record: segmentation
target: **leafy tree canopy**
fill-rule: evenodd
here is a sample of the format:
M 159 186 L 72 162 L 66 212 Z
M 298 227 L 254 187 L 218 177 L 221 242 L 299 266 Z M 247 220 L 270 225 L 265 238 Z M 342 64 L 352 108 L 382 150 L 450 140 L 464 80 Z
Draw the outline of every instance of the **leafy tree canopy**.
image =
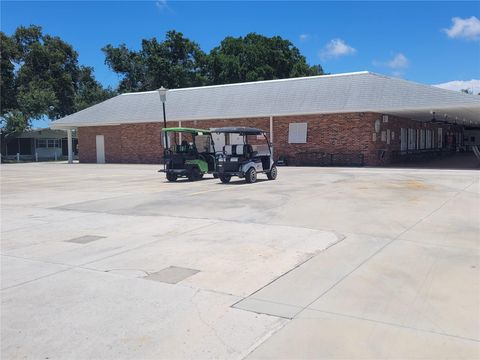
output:
M 102 88 L 100 84 L 94 79 L 92 69 L 78 65 L 78 55 L 71 45 L 65 42 L 58 37 L 43 34 L 41 27 L 33 25 L 29 27 L 19 27 L 10 37 L 0 31 L 1 47 L 1 114 L 3 126 L 6 132 L 19 132 L 29 127 L 31 120 L 47 117 L 51 119 L 62 117 L 103 100 L 113 95 L 111 90 Z
M 306 62 L 305 57 L 301 55 L 299 50 L 289 41 L 276 36 L 270 38 L 255 33 L 251 33 L 246 36 L 237 38 L 229 37 L 225 38 L 218 47 L 215 48 L 210 52 L 208 66 L 208 73 L 209 79 L 212 84 L 219 84 L 287 78 L 305 76 L 320 75 L 324 73 L 321 65 L 309 66 Z
M 276 36 L 270 38 L 253 33 L 237 38 L 227 37 L 207 55 L 196 43 L 184 37 L 182 33 L 174 31 L 168 31 L 165 40 L 160 42 L 155 38 L 148 40 L 143 40 L 139 51 L 129 50 L 124 43 L 116 47 L 109 44 L 102 49 L 106 56 L 105 62 L 113 71 L 122 76 L 119 87 L 119 92 L 153 90 L 163 86 L 169 88 L 175 88 L 274 79 L 316 75 L 320 75 L 324 73 L 321 65 L 309 66 L 299 50 L 289 41 Z
M 206 59 L 206 55 L 197 44 L 184 37 L 182 33 L 168 30 L 165 41 L 160 42 L 155 38 L 148 40 L 142 40 L 141 49 L 137 51 L 129 50 L 124 43 L 116 48 L 109 44 L 102 49 L 106 56 L 106 64 L 115 72 L 122 75 L 119 87 L 119 92 L 130 91 L 140 91 L 157 89 L 161 86 L 169 88 L 176 88 L 203 85 L 207 83 L 203 70 Z
M 138 51 L 128 49 L 124 43 L 116 47 L 109 44 L 102 49 L 105 54 L 105 62 L 111 69 L 122 77 L 118 88 L 119 92 L 153 90 L 160 87 L 175 88 L 317 75 L 325 73 L 320 65 L 309 66 L 299 50 L 289 41 L 278 36 L 268 37 L 253 33 L 238 38 L 227 37 L 207 54 L 194 42 L 185 37 L 181 32 L 168 31 L 164 40 L 159 42 L 156 38 L 142 40 L 141 47 Z M 19 132 L 29 127 L 32 119 L 48 118 L 55 119 L 85 108 L 115 95 L 114 91 L 102 87 L 94 78 L 92 67 L 79 66 L 77 53 L 72 46 L 58 37 L 43 34 L 41 27 L 32 25 L 28 27 L 19 27 L 10 37 L 0 31 L 1 51 L 1 80 L 1 118 L 5 132 Z

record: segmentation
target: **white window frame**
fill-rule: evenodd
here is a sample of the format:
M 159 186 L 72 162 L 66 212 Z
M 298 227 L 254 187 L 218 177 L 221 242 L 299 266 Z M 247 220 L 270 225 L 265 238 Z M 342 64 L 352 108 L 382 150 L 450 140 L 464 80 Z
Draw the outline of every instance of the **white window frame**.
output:
M 61 148 L 61 141 L 60 139 L 44 138 L 37 138 L 36 141 L 36 148 Z
M 36 147 L 39 148 L 47 148 L 48 146 L 48 144 L 47 139 L 37 139 L 36 142 Z

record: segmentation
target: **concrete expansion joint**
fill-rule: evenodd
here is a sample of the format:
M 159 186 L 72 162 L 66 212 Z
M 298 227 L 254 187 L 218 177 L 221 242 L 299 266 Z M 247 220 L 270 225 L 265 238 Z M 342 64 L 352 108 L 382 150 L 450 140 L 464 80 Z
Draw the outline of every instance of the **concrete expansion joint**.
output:
M 200 289 L 197 289 L 190 298 L 190 301 L 195 309 L 198 318 L 202 324 L 209 328 L 215 337 L 216 338 L 224 345 L 227 350 L 228 354 L 234 354 L 238 352 L 228 344 L 223 339 L 218 333 L 214 325 L 211 324 L 206 320 L 202 317 L 201 311 L 198 307 L 198 305 L 196 301 L 195 302 L 195 298 L 200 291 Z
M 376 251 L 365 259 L 353 269 L 343 276 L 336 282 L 325 291 L 312 301 L 304 307 L 302 311 L 308 308 L 315 302 L 326 294 L 338 285 L 365 264 L 381 252 L 387 247 L 395 241 L 399 239 L 402 235 L 415 227 L 420 223 L 431 216 L 445 206 L 449 202 L 457 196 L 464 190 L 471 186 L 474 182 L 468 185 L 451 197 L 447 199 L 439 206 L 428 214 L 424 216 L 417 221 L 406 229 L 401 232 L 389 241 L 382 246 Z M 301 311 L 294 316 L 295 318 Z
M 35 278 L 28 281 L 26 281 L 7 287 L 1 289 L 0 292 L 4 292 L 4 291 L 22 286 L 36 281 L 39 280 L 53 276 L 73 269 L 73 267 L 69 267 L 69 268 L 64 269 Z M 29 259 L 25 259 L 23 260 L 27 260 Z
M 279 318 L 283 320 L 280 322 L 274 323 L 272 327 L 261 336 L 255 340 L 251 347 L 244 352 L 243 353 L 240 357 L 241 360 L 246 359 L 248 358 L 250 354 L 254 352 L 259 346 L 271 337 L 281 330 L 288 324 L 290 323 L 290 319 Z M 261 314 L 264 315 L 266 314 Z
M 128 271 L 144 273 L 145 276 L 147 276 L 151 274 L 151 273 L 142 269 L 123 268 L 116 268 L 112 269 L 104 270 L 103 272 L 107 273 L 111 273 L 117 275 L 121 275 L 114 272 L 120 271 L 120 272 L 124 271 Z
M 338 244 L 347 238 L 347 236 L 343 234 L 336 232 L 331 232 L 336 236 L 336 240 L 328 245 L 323 249 L 319 250 L 312 254 L 306 259 L 298 264 L 287 271 L 283 273 L 268 283 L 256 290 L 248 296 L 242 298 L 230 306 L 232 308 L 238 309 L 255 313 L 265 315 L 272 316 L 284 319 L 290 320 L 292 319 L 307 307 L 301 307 L 290 304 L 268 300 L 259 299 L 255 298 L 255 294 L 259 292 L 263 289 L 273 284 L 279 280 L 283 277 L 299 268 L 318 256 L 325 252 L 329 249 Z M 294 308 L 298 309 L 293 316 L 284 316 L 277 314 L 271 314 L 264 312 L 256 311 L 252 309 L 245 309 L 236 306 L 246 299 L 252 299 L 264 303 L 269 303 L 273 305 L 278 305 L 286 307 Z
M 414 223 L 389 240 L 374 252 L 367 257 L 356 266 L 342 276 L 324 291 L 307 304 L 305 306 L 297 307 L 300 309 L 294 313 L 291 318 L 292 319 L 296 318 L 300 313 L 309 308 L 314 303 L 324 296 L 364 265 L 407 232 L 412 229 L 420 223 L 431 216 L 442 208 L 450 201 L 460 194 L 464 190 L 471 186 L 473 182 L 468 185 L 451 197 L 447 199 L 435 209 L 426 215 L 419 219 Z M 262 301 L 264 300 L 255 299 L 255 294 L 265 288 L 271 285 L 287 274 L 295 270 L 333 246 L 346 238 L 345 236 L 336 234 L 337 238 L 342 239 L 332 244 L 325 249 L 317 253 L 278 277 L 254 292 L 244 300 L 250 298 L 258 301 Z M 276 305 L 288 306 L 292 307 L 292 305 L 286 304 L 278 304 Z M 241 300 L 231 306 L 234 307 L 242 301 Z M 275 302 L 268 301 L 273 304 Z M 247 309 L 245 310 L 249 311 L 251 310 Z
M 365 321 L 394 327 L 407 329 L 421 332 L 434 334 L 444 336 L 480 343 L 479 339 L 472 338 L 450 334 L 449 333 L 423 329 L 415 327 L 408 326 L 401 324 L 384 321 L 361 317 L 348 314 L 341 313 L 322 310 L 312 308 L 308 308 L 309 311 L 313 311 L 315 312 L 327 314 L 353 319 Z M 311 317 L 305 316 L 301 317 L 305 319 L 309 319 Z
M 192 286 L 186 283 L 180 282 L 176 284 L 174 284 L 174 285 L 189 289 L 194 290 L 198 292 L 204 292 L 221 295 L 226 296 L 234 297 L 238 299 L 242 299 L 245 298 L 241 295 L 225 292 L 217 290 Z
M 84 266 L 113 257 L 135 250 L 152 245 L 152 244 L 157 243 L 163 241 L 163 239 L 157 239 L 140 245 L 139 246 L 126 249 L 120 252 L 114 253 L 110 255 L 90 261 L 86 263 L 84 263 L 78 266 Z M 179 232 L 175 235 L 172 237 L 176 237 L 180 235 L 186 234 L 190 232 L 198 230 L 215 224 L 215 222 L 214 222 L 207 224 L 203 225 L 187 230 L 183 232 Z

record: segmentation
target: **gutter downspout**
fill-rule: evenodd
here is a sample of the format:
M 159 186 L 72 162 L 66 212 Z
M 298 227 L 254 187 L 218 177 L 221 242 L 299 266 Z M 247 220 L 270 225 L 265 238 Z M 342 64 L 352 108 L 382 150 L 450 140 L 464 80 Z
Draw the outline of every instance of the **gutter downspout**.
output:
M 273 160 L 273 150 L 274 152 L 273 143 L 273 116 L 270 116 L 269 122 L 270 128 L 270 134 L 269 132 L 271 147 L 271 154 Z

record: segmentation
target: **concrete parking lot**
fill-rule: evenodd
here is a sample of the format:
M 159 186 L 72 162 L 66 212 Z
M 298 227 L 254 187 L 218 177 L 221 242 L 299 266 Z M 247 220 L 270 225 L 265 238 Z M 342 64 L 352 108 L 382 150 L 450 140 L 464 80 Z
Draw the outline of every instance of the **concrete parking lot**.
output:
M 197 182 L 166 183 L 155 165 L 33 163 L 1 165 L 1 359 L 166 359 L 183 358 L 196 359 L 361 358 L 474 359 L 480 357 L 480 175 L 478 170 L 331 168 L 280 168 L 278 180 L 246 184 L 240 181 L 226 185 L 213 178 Z

